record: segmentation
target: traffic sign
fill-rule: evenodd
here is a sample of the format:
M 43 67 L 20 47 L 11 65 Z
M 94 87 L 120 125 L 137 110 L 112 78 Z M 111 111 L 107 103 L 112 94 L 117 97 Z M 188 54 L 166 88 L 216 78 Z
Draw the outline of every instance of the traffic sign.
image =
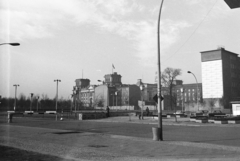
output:
M 157 93 L 153 98 L 153 99 L 157 104 L 158 102 L 158 98 Z M 163 96 L 161 96 L 160 99 L 161 101 L 164 100 Z

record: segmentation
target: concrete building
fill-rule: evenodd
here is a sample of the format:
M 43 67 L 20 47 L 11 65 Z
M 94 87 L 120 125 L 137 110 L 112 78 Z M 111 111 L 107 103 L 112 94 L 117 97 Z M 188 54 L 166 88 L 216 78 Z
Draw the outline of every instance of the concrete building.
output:
M 74 95 L 73 104 L 73 109 L 79 110 L 80 109 L 89 109 L 94 108 L 103 109 L 107 107 L 107 106 L 114 107 L 118 107 L 119 109 L 123 108 L 130 109 L 129 107 L 131 106 L 131 109 L 138 109 L 138 100 L 140 100 L 141 96 L 139 87 L 136 85 L 130 85 L 122 84 L 121 79 L 121 75 L 120 75 L 115 72 L 112 74 L 108 74 L 104 76 L 105 79 L 103 80 L 101 85 L 90 85 L 90 80 L 88 79 L 77 79 L 75 80 L 76 84 L 74 87 L 73 92 L 74 92 L 73 97 Z
M 172 98 L 170 101 L 170 93 L 169 90 L 171 90 L 167 87 L 162 87 L 162 94 L 164 97 L 164 110 L 178 110 L 189 111 L 195 111 L 199 109 L 201 100 L 202 100 L 202 83 L 185 84 L 184 85 L 182 80 L 174 80 L 172 90 Z M 172 99 L 172 109 L 171 109 L 170 104 L 170 102 Z
M 237 54 L 226 50 L 221 47 L 215 50 L 205 51 L 201 52 L 202 70 L 202 78 L 203 94 L 203 98 L 211 107 L 211 103 L 212 104 L 217 107 L 220 107 L 228 109 L 231 107 L 229 101 L 234 100 L 238 97 L 240 97 L 240 59 Z
M 83 109 L 85 107 L 92 107 L 92 105 L 94 97 L 94 92 L 95 86 L 90 85 L 90 80 L 88 79 L 76 79 L 75 82 L 75 86 L 73 86 L 73 105 L 72 109 L 75 111 L 76 110 Z
M 200 83 L 196 83 L 192 84 L 179 84 L 174 86 L 173 89 L 174 96 L 176 97 L 176 106 L 182 110 L 185 111 L 193 111 L 200 110 L 202 99 L 202 84 Z

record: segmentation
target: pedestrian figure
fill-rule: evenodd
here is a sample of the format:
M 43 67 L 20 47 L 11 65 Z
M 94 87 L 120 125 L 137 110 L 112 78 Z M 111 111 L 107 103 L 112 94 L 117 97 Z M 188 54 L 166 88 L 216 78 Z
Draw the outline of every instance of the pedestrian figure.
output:
M 111 116 L 110 115 L 110 110 L 108 105 L 106 109 L 107 113 L 107 117 Z
M 146 111 L 146 115 L 149 116 L 149 108 L 147 106 Z

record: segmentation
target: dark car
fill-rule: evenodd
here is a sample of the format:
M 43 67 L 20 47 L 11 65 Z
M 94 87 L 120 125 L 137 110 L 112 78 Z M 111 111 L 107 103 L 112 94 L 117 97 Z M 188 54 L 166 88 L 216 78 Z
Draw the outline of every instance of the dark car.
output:
M 223 116 L 227 115 L 220 110 L 216 110 L 211 113 L 209 113 L 209 117 L 213 117 L 218 116 L 220 117 Z

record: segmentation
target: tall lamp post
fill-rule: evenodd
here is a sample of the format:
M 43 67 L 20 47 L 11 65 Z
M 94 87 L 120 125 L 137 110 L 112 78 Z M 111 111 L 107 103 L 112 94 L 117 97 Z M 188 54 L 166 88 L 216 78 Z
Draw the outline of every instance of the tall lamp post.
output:
M 15 94 L 14 107 L 14 112 L 16 109 L 16 103 L 17 99 L 16 101 L 17 91 L 17 87 L 21 85 L 17 84 L 14 84 L 13 86 L 15 86 Z
M 182 96 L 182 111 L 183 113 L 184 101 L 184 88 L 179 89 L 181 90 Z
M 37 101 L 37 112 L 38 110 L 38 106 L 39 96 L 36 97 Z
M 190 71 L 186 72 L 189 73 L 193 75 L 196 81 L 197 87 L 197 92 L 196 90 L 197 96 L 197 102 L 198 112 L 199 110 L 199 102 L 198 104 L 199 99 L 198 94 L 199 90 L 198 83 L 196 76 Z
M 160 6 L 158 20 L 158 31 L 157 29 L 158 37 L 158 86 L 157 84 L 158 90 L 157 89 L 158 94 L 157 97 L 158 95 L 158 130 L 157 128 L 158 132 L 157 135 L 158 135 L 156 139 L 158 142 L 159 138 L 162 142 L 163 138 L 163 135 L 162 130 L 163 132 L 162 123 L 162 115 L 161 94 L 161 64 L 159 63 L 161 63 L 160 59 L 161 61 L 160 52 L 160 21 L 162 8 L 164 0 L 162 0 Z
M 21 44 L 19 43 L 0 43 L 0 45 L 5 45 L 18 46 Z M 15 95 L 14 108 L 14 112 L 16 109 L 16 98 L 17 86 L 20 86 L 18 85 L 12 85 L 15 86 Z
M 57 82 L 56 93 L 56 122 L 57 120 L 57 110 L 58 96 L 58 82 L 60 82 L 62 81 L 57 79 L 53 81 L 56 82 Z
M 72 102 L 73 94 L 70 94 L 71 98 L 70 99 L 71 103 L 70 101 L 71 105 L 70 103 L 70 111 L 72 114 L 72 106 L 73 102 L 72 104 L 73 100 Z
M 31 98 L 30 109 L 30 114 L 32 110 L 32 100 L 34 93 L 30 93 Z
M 144 90 L 144 84 L 142 83 L 140 84 L 141 96 L 142 107 L 141 110 L 141 117 L 139 115 L 139 119 L 141 119 L 142 118 L 143 121 L 143 106 L 144 107 L 143 103 L 143 99 L 144 93 L 143 94 Z
M 73 102 L 75 113 L 76 116 L 76 101 L 77 93 L 77 89 L 75 88 L 78 88 L 74 86 L 72 92 L 73 90 Z

